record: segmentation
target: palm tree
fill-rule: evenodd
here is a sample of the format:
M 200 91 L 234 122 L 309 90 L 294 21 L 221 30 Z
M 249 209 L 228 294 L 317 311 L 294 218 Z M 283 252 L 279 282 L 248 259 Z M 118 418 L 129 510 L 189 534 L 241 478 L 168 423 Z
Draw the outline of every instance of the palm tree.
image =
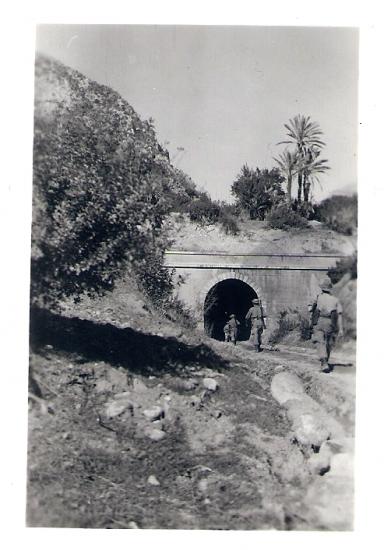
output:
M 277 158 L 273 157 L 283 175 L 284 175 L 287 181 L 287 199 L 289 203 L 292 201 L 292 182 L 295 175 L 297 175 L 300 170 L 300 156 L 297 150 L 294 151 L 284 150 Z
M 298 178 L 298 201 L 300 204 L 303 189 L 303 185 L 305 165 L 308 163 L 308 157 L 313 151 L 321 149 L 325 144 L 320 138 L 323 133 L 317 123 L 311 121 L 309 116 L 297 115 L 294 118 L 289 120 L 289 124 L 283 124 L 287 130 L 287 134 L 290 139 L 277 143 L 280 144 L 295 144 L 300 158 L 300 168 L 297 174 Z
M 329 162 L 325 159 L 318 160 L 318 158 L 320 151 L 316 149 L 308 150 L 306 157 L 302 172 L 303 172 L 303 188 L 304 202 L 307 203 L 309 202 L 309 195 L 311 186 L 314 182 L 319 180 L 318 175 L 330 169 L 330 167 L 325 163 Z

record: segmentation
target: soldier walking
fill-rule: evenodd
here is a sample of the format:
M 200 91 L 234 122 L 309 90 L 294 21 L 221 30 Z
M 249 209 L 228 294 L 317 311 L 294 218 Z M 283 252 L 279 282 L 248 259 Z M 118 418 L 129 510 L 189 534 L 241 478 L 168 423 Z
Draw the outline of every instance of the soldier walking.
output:
M 249 310 L 245 317 L 246 321 L 251 322 L 251 331 L 250 340 L 255 347 L 256 351 L 259 352 L 261 351 L 261 343 L 263 330 L 266 328 L 265 322 L 265 318 L 260 300 L 256 298 L 252 300 L 253 306 Z
M 240 323 L 236 318 L 235 314 L 231 314 L 229 320 L 224 327 L 225 340 L 226 342 L 230 342 L 230 341 L 235 345 L 236 345 L 238 336 L 238 328 L 240 325 Z
M 320 286 L 321 291 L 316 300 L 310 307 L 312 318 L 311 324 L 313 329 L 312 340 L 316 347 L 321 367 L 320 372 L 329 373 L 333 370 L 329 363 L 329 358 L 337 336 L 342 336 L 343 332 L 342 319 L 342 307 L 338 299 L 331 294 L 332 285 L 329 279 L 325 279 Z

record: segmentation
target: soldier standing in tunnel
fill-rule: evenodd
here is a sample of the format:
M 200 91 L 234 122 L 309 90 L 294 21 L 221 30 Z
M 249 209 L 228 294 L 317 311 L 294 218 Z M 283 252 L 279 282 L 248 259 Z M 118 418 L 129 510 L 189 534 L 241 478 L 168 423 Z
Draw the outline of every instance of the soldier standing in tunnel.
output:
M 310 305 L 312 333 L 312 340 L 316 347 L 321 367 L 321 372 L 330 373 L 333 369 L 329 364 L 329 357 L 338 335 L 342 336 L 343 332 L 342 319 L 342 307 L 338 299 L 331 294 L 332 285 L 329 279 L 325 279 L 320 286 L 321 292 L 314 303 Z
M 253 306 L 249 310 L 246 315 L 245 320 L 251 323 L 251 332 L 250 339 L 254 346 L 257 352 L 261 352 L 261 342 L 263 330 L 266 328 L 265 322 L 265 318 L 260 300 L 256 298 L 252 300 Z
M 229 320 L 226 324 L 224 328 L 225 337 L 225 341 L 229 342 L 230 341 L 235 345 L 236 345 L 238 337 L 238 328 L 240 325 L 240 323 L 236 318 L 235 314 L 231 314 Z

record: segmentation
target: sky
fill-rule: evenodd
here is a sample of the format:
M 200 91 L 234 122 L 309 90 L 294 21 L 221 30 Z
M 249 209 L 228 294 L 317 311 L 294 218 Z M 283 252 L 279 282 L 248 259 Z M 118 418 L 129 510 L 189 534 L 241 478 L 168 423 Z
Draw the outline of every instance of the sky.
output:
M 334 193 L 355 190 L 357 185 L 357 144 L 358 32 L 356 28 L 306 27 L 111 25 L 41 25 L 37 27 L 36 49 L 57 59 L 102 84 L 106 84 L 121 94 L 143 119 L 153 117 L 159 142 L 167 147 L 174 164 L 189 174 L 198 186 L 208 191 L 214 199 L 231 200 L 230 188 L 245 163 L 252 167 L 273 168 L 273 158 L 285 149 L 278 142 L 285 139 L 285 123 L 298 114 L 309 116 L 321 126 L 326 144 L 323 154 L 331 168 L 314 190 L 315 201 Z

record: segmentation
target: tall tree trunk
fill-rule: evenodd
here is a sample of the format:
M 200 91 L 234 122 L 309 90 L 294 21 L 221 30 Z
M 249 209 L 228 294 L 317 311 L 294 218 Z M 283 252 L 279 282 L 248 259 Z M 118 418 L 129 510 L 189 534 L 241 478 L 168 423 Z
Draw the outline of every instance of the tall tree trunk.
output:
M 287 199 L 288 203 L 291 203 L 292 199 L 292 176 L 290 173 L 287 177 Z
M 304 173 L 303 184 L 304 202 L 304 203 L 308 203 L 309 201 L 310 183 L 307 176 Z
M 303 184 L 303 176 L 301 172 L 299 172 L 298 175 L 298 203 L 301 203 L 302 190 Z

